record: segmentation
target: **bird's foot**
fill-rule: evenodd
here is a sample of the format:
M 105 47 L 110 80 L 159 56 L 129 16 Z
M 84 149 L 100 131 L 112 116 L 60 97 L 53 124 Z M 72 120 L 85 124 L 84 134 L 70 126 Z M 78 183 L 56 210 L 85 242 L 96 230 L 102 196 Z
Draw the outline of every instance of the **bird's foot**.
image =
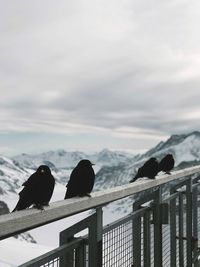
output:
M 48 207 L 49 205 L 50 207 L 49 202 L 45 202 L 41 205 L 46 206 Z
M 130 183 L 135 182 L 139 177 L 136 176 L 132 178 L 133 179 L 128 182 Z
M 88 193 L 83 193 L 85 194 L 80 194 L 77 196 L 81 197 L 85 197 L 86 196 L 90 197 L 92 196 Z
M 35 204 L 33 207 L 40 210 L 44 210 L 44 206 L 40 204 Z

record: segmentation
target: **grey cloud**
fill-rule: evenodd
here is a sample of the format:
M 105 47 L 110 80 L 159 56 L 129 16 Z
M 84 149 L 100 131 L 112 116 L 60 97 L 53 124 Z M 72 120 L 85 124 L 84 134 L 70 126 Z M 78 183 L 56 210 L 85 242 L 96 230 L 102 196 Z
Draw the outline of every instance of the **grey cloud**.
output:
M 53 123 L 65 121 L 69 123 L 80 124 L 111 129 L 117 129 L 121 127 L 134 127 L 143 131 L 153 130 L 166 134 L 195 129 L 200 126 L 197 120 L 184 119 L 184 114 L 198 107 L 199 92 L 198 65 L 200 68 L 199 49 L 199 30 L 197 26 L 200 20 L 196 10 L 199 5 L 195 0 L 190 3 L 179 1 L 173 1 L 161 2 L 157 0 L 151 1 L 128 1 L 102 1 L 104 2 L 92 1 L 84 2 L 60 1 L 56 3 L 52 1 L 35 1 L 31 3 L 20 1 L 10 4 L 4 1 L 2 5 L 0 20 L 2 39 L 0 46 L 0 68 L 1 88 L 6 91 L 0 101 L 0 110 L 9 117 L 18 121 L 22 118 L 37 121 L 41 120 Z

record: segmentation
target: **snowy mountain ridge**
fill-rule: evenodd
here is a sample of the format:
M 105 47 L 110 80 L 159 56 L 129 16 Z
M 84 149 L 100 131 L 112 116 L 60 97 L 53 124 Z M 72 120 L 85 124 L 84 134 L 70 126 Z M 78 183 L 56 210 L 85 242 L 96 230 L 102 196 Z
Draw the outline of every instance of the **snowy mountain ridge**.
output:
M 34 155 L 24 154 L 9 158 L 0 155 L 0 195 L 9 193 L 7 192 L 16 194 L 17 190 L 20 188 L 22 183 L 36 170 L 39 165 L 44 164 L 49 166 L 58 183 L 65 185 L 69 178 L 70 173 L 80 160 L 86 158 L 96 164 L 94 167 L 96 175 L 95 190 L 98 190 L 126 183 L 130 180 L 140 166 L 150 157 L 155 157 L 159 160 L 164 156 L 169 153 L 174 155 L 176 167 L 184 163 L 190 166 L 198 164 L 200 160 L 200 132 L 196 131 L 188 134 L 173 135 L 165 142 L 161 142 L 153 148 L 141 155 L 133 155 L 121 152 L 115 152 L 105 149 L 97 153 L 91 154 L 85 154 L 87 153 L 77 151 L 73 152 L 67 152 L 64 150 L 51 151 Z
M 52 168 L 58 168 L 71 169 L 75 167 L 80 160 L 84 159 L 88 159 L 92 162 L 99 165 L 99 166 L 108 165 L 117 165 L 122 162 L 126 162 L 129 159 L 133 157 L 133 155 L 131 154 L 120 152 L 111 151 L 107 149 L 103 149 L 102 151 L 91 154 L 87 154 L 83 152 L 78 151 L 70 152 L 63 150 L 50 151 L 38 154 L 33 155 L 27 154 L 23 154 L 13 157 L 12 159 L 24 167 L 35 167 L 44 163 L 50 164 Z
M 107 165 L 112 166 L 129 161 L 133 155 L 125 153 L 119 152 L 113 152 L 107 149 L 105 149 L 97 153 L 90 155 L 88 155 L 82 152 L 67 152 L 63 150 L 51 151 L 34 155 L 24 154 L 10 158 L 0 156 L 0 195 L 6 195 L 10 193 L 17 193 L 23 182 L 37 169 L 39 165 L 48 165 L 51 169 L 54 176 L 57 182 L 65 185 L 69 178 L 70 174 L 72 170 L 77 164 L 81 159 L 88 159 L 95 164 L 94 168 L 97 173 L 101 168 L 103 166 Z
M 153 148 L 141 155 L 136 156 L 126 163 L 123 163 L 117 166 L 103 166 L 101 170 L 97 173 L 95 187 L 98 188 L 104 189 L 108 187 L 112 187 L 128 183 L 135 175 L 139 167 L 143 165 L 143 163 L 151 157 L 157 157 L 158 161 L 162 159 L 165 155 L 169 153 L 173 154 L 175 161 L 175 166 L 178 170 L 178 168 L 188 167 L 200 164 L 200 132 L 196 131 L 191 133 L 182 135 L 173 135 L 165 142 L 161 142 Z
M 56 179 L 56 185 L 51 202 L 63 199 L 66 188 L 65 186 L 72 170 L 77 164 L 80 159 L 87 158 L 97 165 L 95 165 L 96 178 L 95 183 L 94 190 L 101 190 L 128 183 L 136 173 L 138 168 L 150 157 L 155 157 L 159 160 L 168 153 L 172 153 L 175 159 L 176 168 L 180 168 L 192 166 L 200 163 L 200 132 L 196 131 L 188 134 L 176 135 L 172 135 L 169 139 L 164 142 L 163 141 L 145 153 L 140 155 L 128 155 L 122 152 L 113 152 L 106 149 L 97 153 L 89 155 L 83 152 L 67 152 L 63 150 L 51 151 L 34 155 L 30 155 L 24 154 L 10 158 L 0 156 L 0 200 L 6 203 L 11 210 L 14 207 L 18 198 L 17 194 L 21 188 L 22 183 L 34 172 L 39 165 L 46 164 L 51 168 L 53 174 Z M 43 228 L 35 229 L 18 237 L 18 239 L 10 239 L 1 241 L 0 266 L 8 262 L 9 266 L 16 266 L 16 259 L 9 260 L 10 249 L 11 243 L 16 244 L 20 252 L 22 247 L 26 247 L 30 253 L 29 257 L 24 257 L 23 262 L 48 250 L 47 245 L 55 247 L 56 242 L 59 232 L 72 224 L 76 221 L 80 221 L 82 214 L 76 214 L 81 217 L 75 218 L 70 217 L 62 221 L 57 222 L 52 225 L 48 225 Z M 127 214 L 132 207 L 132 198 L 126 198 L 112 204 L 108 205 L 104 208 L 104 217 L 106 223 L 110 223 L 111 217 L 116 219 Z M 9 211 L 1 201 L 1 205 L 7 213 Z M 33 244 L 35 239 L 39 244 Z M 51 235 L 48 234 L 51 230 Z
M 196 131 L 193 132 L 188 134 L 177 135 L 173 135 L 165 142 L 161 142 L 154 148 L 148 151 L 143 155 L 142 154 L 142 158 L 147 157 L 156 157 L 160 158 L 164 156 L 165 154 L 170 153 L 174 155 L 176 166 L 177 166 L 182 162 L 187 161 L 185 162 L 199 161 L 200 159 L 200 132 Z

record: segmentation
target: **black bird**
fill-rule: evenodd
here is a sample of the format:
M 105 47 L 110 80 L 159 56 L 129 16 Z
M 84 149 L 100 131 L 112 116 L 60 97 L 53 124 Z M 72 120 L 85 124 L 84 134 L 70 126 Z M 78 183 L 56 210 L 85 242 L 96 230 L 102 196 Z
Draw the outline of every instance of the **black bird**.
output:
M 156 158 L 153 157 L 151 158 L 147 161 L 145 162 L 143 166 L 139 168 L 137 173 L 136 176 L 129 182 L 131 183 L 135 181 L 139 178 L 142 177 L 146 177 L 152 179 L 154 179 L 158 172 L 158 163 Z
M 49 202 L 52 196 L 55 184 L 55 180 L 54 178 L 51 174 L 51 172 L 49 167 L 45 165 L 41 165 L 37 170 L 37 171 L 30 176 L 29 179 L 22 184 L 24 187 L 20 193 L 19 194 L 19 200 L 16 206 L 13 211 L 13 212 L 19 210 L 25 209 L 33 205 L 37 208 L 42 209 L 44 205 L 48 205 Z
M 173 169 L 175 162 L 175 161 L 172 154 L 167 154 L 159 163 L 159 171 L 162 171 L 166 173 L 167 174 L 172 174 L 169 172 Z
M 70 178 L 68 184 L 66 185 L 67 189 L 65 196 L 65 199 L 77 196 L 89 196 L 89 198 L 94 185 L 95 175 L 92 165 L 94 165 L 89 160 L 83 159 L 78 164 L 73 170 L 70 176 Z

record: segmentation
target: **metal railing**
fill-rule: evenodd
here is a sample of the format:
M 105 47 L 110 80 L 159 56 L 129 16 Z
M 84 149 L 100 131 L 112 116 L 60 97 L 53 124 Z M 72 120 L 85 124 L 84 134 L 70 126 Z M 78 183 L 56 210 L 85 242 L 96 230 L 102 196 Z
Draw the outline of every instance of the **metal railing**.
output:
M 159 176 L 154 180 L 139 181 L 132 184 L 129 184 L 98 192 L 93 193 L 91 199 L 86 197 L 66 200 L 58 202 L 52 203 L 51 206 L 42 212 L 32 209 L 22 211 L 7 215 L 0 216 L 0 239 L 2 239 L 48 223 L 88 209 L 95 208 L 96 212 L 60 233 L 60 247 L 21 265 L 21 267 L 57 266 L 78 267 L 138 267 L 142 266 L 147 267 L 183 267 L 198 266 L 200 253 L 199 249 L 200 241 L 200 193 L 199 189 L 200 183 L 198 175 L 200 171 L 200 167 L 193 167 L 174 172 L 170 175 Z M 102 221 L 103 214 L 102 209 L 103 206 L 116 200 L 134 195 L 132 212 L 123 218 L 104 227 Z M 74 236 L 84 229 L 88 229 L 88 235 L 79 237 Z

